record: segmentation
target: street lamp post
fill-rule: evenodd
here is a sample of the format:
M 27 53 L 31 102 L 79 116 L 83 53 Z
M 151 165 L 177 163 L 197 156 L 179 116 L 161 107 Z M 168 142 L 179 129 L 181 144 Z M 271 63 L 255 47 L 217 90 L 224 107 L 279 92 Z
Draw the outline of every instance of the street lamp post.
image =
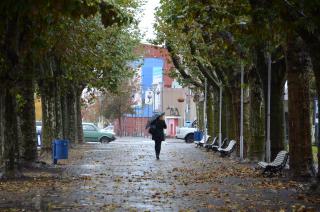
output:
M 161 92 L 158 88 L 156 93 L 157 95 L 157 99 L 159 99 L 159 96 Z M 159 105 L 158 110 L 161 108 Z
M 240 159 L 243 160 L 243 152 L 244 148 L 243 147 L 244 143 L 243 142 L 243 112 L 244 96 L 243 86 L 244 82 L 244 65 L 242 61 L 241 62 L 241 107 L 240 124 Z
M 271 160 L 271 149 L 270 132 L 270 108 L 271 90 L 271 55 L 269 51 L 267 55 L 268 61 L 268 92 L 267 115 L 267 133 L 266 150 L 266 160 L 269 164 Z
M 153 113 L 154 113 L 156 108 L 155 107 L 155 96 L 158 85 L 159 84 L 152 84 L 153 99 L 153 103 L 152 101 L 153 105 Z
M 190 93 L 190 89 L 186 89 L 188 90 L 185 92 L 186 99 L 185 110 L 185 121 L 190 121 L 190 98 L 191 94 Z
M 150 100 L 152 97 L 152 95 L 150 94 L 147 95 L 148 101 L 149 103 L 150 101 Z M 148 103 L 148 117 L 150 117 L 150 112 L 149 114 L 150 106 Z
M 222 143 L 222 84 L 220 84 L 219 89 L 219 147 L 221 147 Z
M 207 110 L 206 112 L 207 108 L 207 78 L 205 78 L 205 84 L 204 99 L 204 115 L 203 113 L 204 117 L 203 117 L 204 119 L 204 143 L 206 143 L 207 137 Z
M 243 60 L 243 56 L 241 53 L 240 57 L 241 79 L 241 94 L 240 115 L 240 160 L 242 161 L 244 158 L 244 149 L 243 132 L 243 120 L 244 112 L 243 114 L 244 106 L 244 67 Z M 246 22 L 245 21 L 241 21 L 240 24 L 241 29 L 242 29 L 246 26 Z
M 160 82 L 161 96 L 161 110 L 163 113 L 164 109 L 163 105 L 164 103 L 164 98 L 163 100 L 164 94 L 164 83 L 162 82 Z

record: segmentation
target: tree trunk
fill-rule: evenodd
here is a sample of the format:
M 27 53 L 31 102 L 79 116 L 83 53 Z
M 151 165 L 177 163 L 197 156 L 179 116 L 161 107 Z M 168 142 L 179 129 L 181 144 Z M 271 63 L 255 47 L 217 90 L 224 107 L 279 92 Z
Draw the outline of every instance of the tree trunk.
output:
M 54 125 L 55 123 L 55 106 L 54 108 L 55 102 L 54 95 L 52 91 L 52 87 L 51 89 L 47 88 L 40 88 L 41 97 L 42 113 L 42 150 L 45 151 L 50 151 L 52 147 L 51 146 L 52 141 L 55 139 L 55 129 Z
M 310 67 L 308 63 L 308 58 L 303 41 L 295 36 L 289 34 L 287 39 L 287 50 L 286 54 L 287 66 L 289 99 L 288 103 L 289 113 L 289 145 L 290 167 L 293 177 L 298 178 L 307 178 L 312 176 L 313 163 L 311 141 L 310 117 L 309 88 L 309 80 L 308 67 Z
M 319 136 L 320 132 L 320 109 L 319 105 L 320 99 L 320 89 L 318 88 L 317 94 L 318 93 L 317 97 L 318 103 L 318 112 L 317 110 L 318 116 L 317 115 L 318 121 L 318 138 L 316 142 L 317 146 L 317 151 L 318 167 L 317 177 L 318 183 L 318 189 L 320 192 L 320 167 L 319 169 L 320 161 L 320 134 Z M 320 87 L 320 82 L 318 82 L 318 83 Z
M 318 112 L 317 110 L 318 116 L 317 115 L 318 121 L 318 138 L 316 142 L 317 146 L 317 158 L 318 162 L 317 183 L 318 183 L 317 188 L 318 192 L 320 192 L 320 167 L 319 169 L 320 161 L 320 108 L 319 104 L 320 100 L 320 81 L 318 82 L 317 83 L 317 92 L 318 108 Z M 320 79 L 320 76 L 319 77 Z
M 232 97 L 230 92 L 229 89 L 225 89 L 225 93 L 224 98 L 225 99 L 224 103 L 226 110 L 226 115 L 225 113 L 226 121 L 226 137 L 231 138 L 235 138 L 235 130 L 233 124 L 233 115 L 232 111 L 233 111 L 232 101 Z
M 63 134 L 63 138 L 67 139 L 69 136 L 69 119 L 67 100 L 67 96 L 64 92 L 62 95 L 61 93 L 61 104 L 62 120 Z
M 271 112 L 270 121 L 271 125 L 270 129 L 271 151 L 271 158 L 273 158 L 279 151 L 284 149 L 284 137 L 283 110 L 281 110 L 282 106 L 282 97 L 281 99 L 283 85 L 285 80 L 285 70 L 283 67 L 278 69 L 273 65 L 277 66 L 277 64 L 272 63 L 271 82 Z M 261 81 L 261 87 L 263 90 L 265 110 L 265 134 L 267 134 L 267 115 L 268 106 L 267 108 L 268 92 L 268 70 L 266 54 L 266 43 L 262 41 L 257 43 L 255 49 L 256 59 L 255 63 L 256 67 L 256 71 Z M 249 0 L 250 4 L 253 10 L 252 17 L 252 23 L 257 27 L 266 24 L 266 20 L 260 15 L 262 10 L 270 6 L 269 1 L 253 0 Z M 283 63 L 283 61 L 276 61 L 276 63 Z M 281 47 L 276 51 L 282 51 Z
M 235 139 L 237 142 L 237 152 L 239 155 L 240 151 L 240 140 L 239 142 L 240 134 L 240 88 L 238 87 L 234 87 L 230 89 L 230 90 L 232 102 L 232 113 L 231 118 L 232 116 L 232 122 L 230 128 L 231 128 L 233 132 L 231 135 L 232 136 L 231 138 Z
M 318 189 L 320 190 L 320 157 L 320 108 L 319 104 L 320 100 L 320 63 L 318 60 L 317 64 L 318 63 L 316 67 L 314 65 L 314 69 L 317 68 L 317 72 L 318 76 L 316 77 L 317 85 L 317 92 L 318 108 L 318 112 L 317 110 L 318 116 L 318 138 L 316 142 L 317 144 L 317 152 L 318 166 L 318 170 L 317 175 L 319 187 Z
M 261 86 L 255 70 L 251 70 L 249 77 L 250 101 L 250 126 L 249 128 L 251 133 L 250 134 L 248 149 L 248 156 L 250 160 L 254 160 L 260 161 L 264 159 L 264 143 L 265 139 L 264 134 L 264 116 L 263 99 L 262 95 Z
M 74 89 L 74 86 L 70 86 L 69 88 L 70 88 L 66 95 L 67 96 L 66 100 L 67 104 L 67 109 L 68 117 L 67 115 L 69 125 L 67 129 L 68 131 L 68 135 L 67 139 L 72 143 L 78 143 L 77 128 L 76 123 L 77 125 L 76 108 L 76 97 Z
M 270 100 L 271 104 L 270 113 L 270 123 L 271 121 L 270 129 L 271 151 L 271 160 L 273 160 L 280 151 L 285 149 L 285 141 L 284 128 L 285 128 L 283 116 L 284 111 L 283 104 L 283 91 L 285 80 L 285 71 L 286 69 L 285 65 L 284 60 L 279 60 L 272 64 L 271 85 L 271 96 Z
M 82 124 L 81 106 L 81 99 L 82 89 L 77 89 L 76 94 L 76 110 L 77 122 L 78 142 L 78 143 L 82 143 L 84 142 L 84 138 Z
M 121 138 L 123 134 L 122 123 L 122 117 L 120 117 L 122 116 L 118 117 L 119 127 L 119 135 Z
M 5 169 L 3 174 L 3 178 L 13 178 L 21 176 L 19 169 L 19 165 L 20 159 L 18 142 L 17 135 L 18 128 L 17 125 L 17 111 L 16 96 L 12 94 L 11 90 L 5 87 L 4 91 L 5 95 L 4 120 L 4 125 L 6 130 L 4 132 L 4 155 Z
M 210 92 L 208 92 L 207 99 L 207 115 L 208 131 L 208 136 L 209 134 L 212 138 L 214 135 L 214 119 L 213 106 L 213 102 L 212 93 Z
M 2 110 L 3 110 L 3 147 L 4 151 L 3 160 L 5 165 L 4 168 L 3 178 L 13 178 L 22 176 L 19 169 L 20 158 L 18 140 L 17 133 L 18 135 L 17 110 L 17 99 L 16 92 L 15 88 L 17 88 L 16 82 L 14 81 L 23 71 L 22 65 L 19 63 L 22 56 L 19 52 L 22 48 L 21 44 L 24 37 L 21 35 L 18 15 L 15 13 L 11 13 L 10 17 L 6 17 L 6 26 L 4 26 L 5 31 L 2 35 L 4 39 L 3 46 L 3 55 L 2 59 L 5 60 L 6 65 L 5 69 L 1 73 L 1 78 L 4 79 L 1 83 L 3 87 L 1 91 L 4 95 L 2 101 L 4 102 Z
M 320 99 L 320 56 L 319 52 L 320 46 L 320 41 L 318 36 L 315 36 L 308 32 L 304 31 L 302 32 L 304 33 L 300 33 L 307 45 L 308 50 L 309 50 L 312 61 L 313 70 L 315 78 L 317 94 L 318 98 L 318 119 L 320 122 L 320 109 L 319 105 Z M 317 147 L 318 145 L 318 151 L 317 155 L 318 161 L 318 172 L 317 176 L 318 180 L 318 184 L 320 184 L 320 173 L 319 169 L 320 159 L 320 136 L 318 136 Z M 318 123 L 319 132 L 320 130 L 320 123 Z M 320 189 L 320 185 L 318 187 L 319 191 Z
M 271 159 L 274 159 L 278 152 L 284 149 L 284 131 L 283 108 L 283 101 L 282 97 L 283 93 L 283 89 L 285 81 L 285 65 L 283 60 L 279 60 L 272 63 L 271 72 L 271 86 L 270 109 L 270 130 L 271 152 Z M 256 70 L 259 77 L 261 81 L 261 87 L 263 91 L 265 110 L 265 134 L 267 134 L 267 115 L 268 106 L 267 108 L 268 98 L 268 72 L 267 59 L 265 55 L 265 46 L 261 44 L 256 46 Z M 280 47 L 277 51 L 283 51 Z
M 203 117 L 204 109 L 203 105 L 204 105 L 203 101 L 199 101 L 198 104 L 198 113 L 197 122 L 198 128 L 200 131 L 204 131 L 204 121 Z
M 56 78 L 55 82 L 54 97 L 54 105 L 55 111 L 54 109 L 55 117 L 55 138 L 60 139 L 64 139 L 63 132 L 63 122 L 62 113 L 61 96 L 61 87 L 59 84 L 58 80 Z
M 0 166 L 2 165 L 4 152 L 4 131 L 5 133 L 4 126 L 4 109 L 5 105 L 4 98 L 5 97 L 4 92 L 0 92 Z M 0 87 L 1 91 L 4 91 L 4 88 L 2 87 Z
M 215 91 L 214 94 L 213 98 L 214 100 L 214 128 L 215 136 L 219 136 L 219 92 Z
M 271 94 L 272 94 L 270 98 L 271 105 L 270 110 L 270 130 L 271 152 L 271 160 L 274 160 L 276 156 L 280 151 L 285 149 L 284 140 L 285 142 L 284 131 L 284 127 L 283 112 L 284 114 L 283 105 L 283 89 L 279 87 L 278 88 L 279 84 L 277 86 L 273 83 L 272 82 L 271 89 Z
M 249 96 L 245 94 L 247 94 L 249 93 L 245 91 L 250 88 L 244 88 L 244 94 L 243 117 L 244 115 L 243 120 L 243 154 L 244 158 L 247 158 L 248 156 L 249 142 L 250 137 L 251 139 L 250 121 L 250 105 Z M 240 137 L 239 139 L 239 144 L 240 142 Z
M 42 108 L 42 151 L 51 151 L 52 145 L 52 141 L 55 139 L 64 139 L 63 124 L 62 103 L 61 98 L 62 90 L 60 78 L 62 71 L 60 67 L 60 61 L 54 56 L 54 52 L 49 52 L 46 56 L 44 60 L 40 65 L 39 74 L 41 76 L 38 80 L 38 83 L 40 91 Z
M 21 95 L 23 99 L 23 102 L 19 109 L 19 117 L 22 136 L 22 153 L 21 157 L 28 163 L 36 161 L 37 157 L 37 139 L 36 135 L 35 116 L 34 92 L 34 83 L 32 79 L 27 79 L 20 83 Z
M 318 141 L 316 141 L 318 148 L 317 159 L 318 157 L 318 172 L 317 176 L 318 180 L 318 192 L 320 189 L 320 173 L 319 169 L 320 159 L 320 135 L 319 137 L 320 131 L 320 108 L 319 104 L 320 100 L 320 53 L 319 55 L 320 42 L 318 42 L 316 46 L 316 44 L 312 45 L 313 46 L 308 49 L 310 49 L 312 62 L 313 70 L 316 81 L 317 94 L 318 98 Z
M 227 97 L 226 92 L 223 93 L 222 102 L 223 102 L 222 105 L 222 120 L 221 125 L 222 131 L 221 129 L 222 133 L 222 141 L 225 138 L 227 138 L 229 129 L 227 129 L 228 122 L 227 117 L 227 99 L 226 101 Z M 231 138 L 229 137 L 228 137 L 229 139 Z

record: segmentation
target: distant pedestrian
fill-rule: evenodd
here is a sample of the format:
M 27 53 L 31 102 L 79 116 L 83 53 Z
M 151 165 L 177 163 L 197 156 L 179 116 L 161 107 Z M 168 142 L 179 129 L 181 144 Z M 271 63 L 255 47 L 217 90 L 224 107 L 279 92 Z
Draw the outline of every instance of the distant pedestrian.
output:
M 168 128 L 167 127 L 164 118 L 164 113 L 162 113 L 152 124 L 154 128 L 152 131 L 152 140 L 156 141 L 155 142 L 155 151 L 157 160 L 159 160 L 159 157 L 161 149 L 161 142 L 165 140 L 164 129 Z

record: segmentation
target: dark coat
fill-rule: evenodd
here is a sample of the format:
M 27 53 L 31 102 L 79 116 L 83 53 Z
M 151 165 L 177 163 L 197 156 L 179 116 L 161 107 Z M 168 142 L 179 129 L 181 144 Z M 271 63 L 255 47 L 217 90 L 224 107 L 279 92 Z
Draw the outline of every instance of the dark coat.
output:
M 156 127 L 153 134 L 152 135 L 152 140 L 159 141 L 163 141 L 165 140 L 164 129 L 168 128 L 167 127 L 166 124 L 164 120 L 157 119 L 155 122 L 155 125 Z

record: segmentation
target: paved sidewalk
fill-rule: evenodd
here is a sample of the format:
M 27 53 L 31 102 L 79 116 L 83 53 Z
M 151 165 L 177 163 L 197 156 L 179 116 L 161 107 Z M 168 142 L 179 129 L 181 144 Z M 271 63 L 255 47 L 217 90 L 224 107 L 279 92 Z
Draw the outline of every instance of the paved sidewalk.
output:
M 37 177 L 32 180 L 9 182 L 0 182 L 0 207 L 0 211 L 151 211 L 268 211 L 291 210 L 302 206 L 309 207 L 311 211 L 316 211 L 320 206 L 320 198 L 302 193 L 303 184 L 276 177 L 270 179 L 262 178 L 249 164 L 240 164 L 231 158 L 221 158 L 217 153 L 207 152 L 203 149 L 195 148 L 194 144 L 186 144 L 182 140 L 170 139 L 163 143 L 159 162 L 155 158 L 153 142 L 147 138 L 132 138 L 126 137 L 107 144 L 91 143 L 78 146 L 70 151 L 70 159 L 66 161 L 60 161 L 58 166 L 64 169 L 63 173 L 45 172 L 39 172 Z

